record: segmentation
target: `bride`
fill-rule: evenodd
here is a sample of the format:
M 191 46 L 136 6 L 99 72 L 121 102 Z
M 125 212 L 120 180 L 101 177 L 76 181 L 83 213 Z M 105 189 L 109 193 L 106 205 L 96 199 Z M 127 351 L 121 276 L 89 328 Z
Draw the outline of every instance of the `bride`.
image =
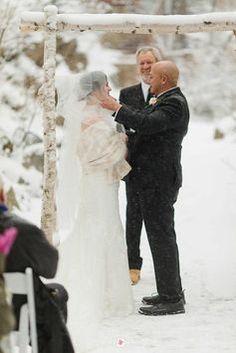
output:
M 59 278 L 69 291 L 69 325 L 74 341 L 79 353 L 85 352 L 98 342 L 98 325 L 105 317 L 129 315 L 133 310 L 133 302 L 128 269 L 127 253 L 124 241 L 123 230 L 119 213 L 118 192 L 119 182 L 131 169 L 125 158 L 127 150 L 125 134 L 116 132 L 115 124 L 109 112 L 100 106 L 100 99 L 109 94 L 111 89 L 108 84 L 106 75 L 98 70 L 82 75 L 75 83 L 72 95 L 64 99 L 62 106 L 69 108 L 65 109 L 65 130 L 60 160 L 57 196 L 57 201 L 59 232 L 61 238 L 68 234 L 64 242 L 60 241 L 60 253 Z

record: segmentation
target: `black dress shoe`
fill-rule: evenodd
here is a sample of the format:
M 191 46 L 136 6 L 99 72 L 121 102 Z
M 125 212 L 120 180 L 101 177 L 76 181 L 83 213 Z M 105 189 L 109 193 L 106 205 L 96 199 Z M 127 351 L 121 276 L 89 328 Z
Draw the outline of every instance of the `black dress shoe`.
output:
M 160 303 L 161 302 L 162 302 L 159 295 L 157 293 L 156 295 L 148 296 L 142 298 L 142 303 L 146 305 L 156 305 Z M 182 299 L 184 306 L 186 303 L 184 291 L 182 291 L 181 296 L 182 296 L 181 301 Z
M 178 302 L 174 303 L 167 303 L 169 302 L 164 303 L 160 303 L 152 306 L 146 307 L 140 307 L 139 309 L 139 313 L 145 315 L 150 316 L 154 316 L 167 315 L 176 314 L 185 313 L 185 311 L 183 301 L 181 298 Z

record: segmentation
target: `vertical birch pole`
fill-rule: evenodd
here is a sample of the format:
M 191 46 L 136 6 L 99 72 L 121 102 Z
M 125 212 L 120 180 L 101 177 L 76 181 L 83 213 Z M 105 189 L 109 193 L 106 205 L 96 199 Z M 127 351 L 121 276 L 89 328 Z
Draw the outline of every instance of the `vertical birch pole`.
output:
M 45 233 L 48 240 L 52 243 L 53 237 L 53 232 L 55 231 L 56 223 L 55 194 L 56 172 L 56 124 L 55 101 L 55 80 L 56 58 L 56 41 L 57 21 L 56 17 L 58 10 L 56 6 L 50 5 L 44 8 L 45 18 L 45 32 L 44 55 L 44 83 L 42 88 L 43 100 L 42 98 L 43 108 L 44 145 L 44 164 L 43 187 L 42 209 L 41 218 L 41 226 Z

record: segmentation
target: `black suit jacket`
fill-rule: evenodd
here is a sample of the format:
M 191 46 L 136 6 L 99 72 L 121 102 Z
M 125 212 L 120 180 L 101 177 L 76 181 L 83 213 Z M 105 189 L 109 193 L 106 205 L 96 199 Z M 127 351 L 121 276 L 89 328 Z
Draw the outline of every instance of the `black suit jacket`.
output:
M 120 93 L 119 101 L 122 103 L 123 103 L 132 108 L 139 109 L 141 110 L 142 109 L 145 107 L 146 103 L 144 99 L 143 93 L 142 90 L 141 83 L 139 83 L 139 84 L 128 87 L 121 90 Z
M 120 103 L 127 105 L 130 109 L 137 109 L 142 110 L 147 104 L 145 101 L 141 85 L 141 83 L 125 88 L 120 91 L 120 95 L 119 99 Z M 123 126 L 124 125 L 128 139 L 127 145 L 128 149 L 128 160 L 130 160 L 134 148 L 136 143 L 137 135 L 134 131 L 130 130 L 130 129 L 124 122 Z M 128 180 L 127 176 L 123 179 L 128 182 Z
M 132 168 L 127 179 L 143 187 L 154 187 L 158 185 L 162 187 L 166 186 L 178 189 L 182 184 L 181 151 L 181 146 L 183 138 L 186 134 L 189 120 L 189 111 L 186 99 L 178 87 L 163 94 L 155 105 L 149 106 L 142 110 L 134 110 L 124 104 L 116 115 L 116 121 L 136 131 L 136 138 L 128 156 L 128 160 Z

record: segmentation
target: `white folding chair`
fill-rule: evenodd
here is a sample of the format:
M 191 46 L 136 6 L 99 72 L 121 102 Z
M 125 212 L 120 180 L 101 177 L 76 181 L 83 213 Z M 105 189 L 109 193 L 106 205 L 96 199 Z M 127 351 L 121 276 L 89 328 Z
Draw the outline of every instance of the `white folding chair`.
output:
M 23 305 L 20 310 L 19 326 L 19 330 L 13 332 L 15 344 L 19 347 L 19 353 L 26 353 L 28 350 L 29 340 L 31 343 L 32 353 L 38 353 L 36 322 L 35 303 L 34 296 L 33 273 L 31 268 L 27 268 L 25 273 L 16 272 L 12 273 L 4 273 L 5 285 L 11 294 L 23 294 L 27 296 L 27 303 Z

